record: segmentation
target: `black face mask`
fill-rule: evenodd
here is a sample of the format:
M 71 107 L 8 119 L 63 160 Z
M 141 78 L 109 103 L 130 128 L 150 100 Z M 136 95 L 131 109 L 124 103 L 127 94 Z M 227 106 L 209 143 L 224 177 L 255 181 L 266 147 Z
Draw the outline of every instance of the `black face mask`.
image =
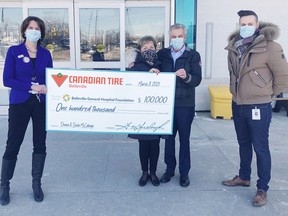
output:
M 142 52 L 141 53 L 142 57 L 146 60 L 145 61 L 152 65 L 153 64 L 156 62 L 157 58 L 156 50 L 154 50 L 148 49 L 150 50 L 146 50 Z

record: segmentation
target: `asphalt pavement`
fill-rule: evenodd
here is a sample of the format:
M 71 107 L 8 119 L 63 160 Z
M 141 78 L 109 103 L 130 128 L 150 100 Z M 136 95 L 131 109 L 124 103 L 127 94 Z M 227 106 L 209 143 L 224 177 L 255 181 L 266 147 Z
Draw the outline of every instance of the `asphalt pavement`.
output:
M 192 167 L 189 175 L 191 182 L 190 187 L 182 188 L 179 184 L 179 174 L 177 169 L 176 174 L 169 183 L 162 184 L 158 187 L 153 186 L 150 181 L 144 188 L 137 185 L 141 174 L 137 141 L 127 138 L 126 134 L 119 135 L 90 133 L 54 132 L 48 132 L 47 143 L 47 158 L 42 180 L 42 184 L 45 195 L 44 201 L 40 203 L 34 202 L 31 185 L 31 176 L 32 132 L 30 123 L 19 154 L 14 176 L 11 181 L 10 202 L 9 206 L 0 206 L 0 216 L 119 216 L 230 216 L 288 216 L 288 143 L 287 138 L 288 118 L 283 110 L 279 114 L 274 112 L 270 132 L 270 146 L 272 157 L 272 177 L 268 194 L 268 203 L 263 207 L 254 207 L 251 202 L 256 191 L 257 174 L 254 156 L 252 167 L 252 183 L 250 187 L 226 187 L 221 184 L 222 179 L 232 178 L 238 173 L 239 165 L 238 146 L 232 120 L 212 119 L 209 112 L 198 112 L 192 126 L 191 141 L 191 153 Z M 7 111 L 6 107 L 0 107 L 0 155 L 4 153 L 7 134 Z M 165 172 L 164 155 L 164 141 L 162 139 L 157 173 L 159 177 Z M 177 142 L 177 156 L 179 144 Z

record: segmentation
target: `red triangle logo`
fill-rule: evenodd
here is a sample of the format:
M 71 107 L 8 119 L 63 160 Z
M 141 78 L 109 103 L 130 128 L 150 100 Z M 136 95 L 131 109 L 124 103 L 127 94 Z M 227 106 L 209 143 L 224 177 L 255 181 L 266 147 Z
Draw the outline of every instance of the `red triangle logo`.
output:
M 60 73 L 56 74 L 58 75 L 52 75 L 52 79 L 53 78 L 55 82 L 58 86 L 59 87 L 63 84 L 66 79 L 67 79 L 68 75 L 63 75 Z

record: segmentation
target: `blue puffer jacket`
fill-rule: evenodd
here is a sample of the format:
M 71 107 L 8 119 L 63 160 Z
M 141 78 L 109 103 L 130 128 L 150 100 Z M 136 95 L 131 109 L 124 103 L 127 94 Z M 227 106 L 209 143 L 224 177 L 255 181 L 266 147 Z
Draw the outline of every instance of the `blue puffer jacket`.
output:
M 158 59 L 161 63 L 160 69 L 161 73 L 166 72 L 176 72 L 177 70 L 182 68 L 186 70 L 187 74 L 187 78 L 184 80 L 178 77 L 176 79 L 175 105 L 176 106 L 188 107 L 195 106 L 195 89 L 201 82 L 202 78 L 201 61 L 200 54 L 196 51 L 187 47 L 183 53 L 176 61 L 175 65 L 174 67 L 174 62 L 171 53 L 171 48 L 164 48 L 158 51 L 157 56 L 158 54 Z
M 135 50 L 135 52 L 137 52 L 133 67 L 129 68 L 126 68 L 126 71 L 148 71 L 152 68 L 156 68 L 159 69 L 160 63 L 159 61 L 156 61 L 154 65 L 152 65 L 148 64 L 142 56 L 140 52 Z M 162 136 L 158 135 L 153 135 L 135 134 L 129 134 L 128 137 L 133 139 L 146 140 L 155 140 L 160 138 Z M 153 75 L 152 73 L 151 75 Z

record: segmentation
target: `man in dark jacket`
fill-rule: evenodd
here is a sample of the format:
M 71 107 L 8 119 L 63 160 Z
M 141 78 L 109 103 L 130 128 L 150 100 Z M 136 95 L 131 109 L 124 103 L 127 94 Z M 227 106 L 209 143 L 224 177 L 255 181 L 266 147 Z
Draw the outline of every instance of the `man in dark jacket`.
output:
M 187 47 L 185 43 L 187 32 L 186 27 L 181 24 L 175 24 L 170 27 L 169 34 L 171 46 L 163 49 L 158 52 L 158 57 L 161 63 L 160 70 L 162 72 L 173 72 L 177 76 L 176 81 L 175 103 L 174 110 L 174 116 L 173 135 L 168 136 L 165 140 L 165 155 L 166 171 L 161 178 L 161 182 L 165 183 L 170 181 L 171 177 L 173 177 L 176 166 L 175 147 L 175 138 L 178 131 L 179 135 L 180 145 L 179 161 L 180 183 L 181 187 L 186 187 L 190 185 L 189 175 L 189 171 L 191 167 L 190 156 L 190 137 L 191 125 L 194 118 L 195 108 L 195 89 L 200 83 L 202 79 L 201 70 L 201 59 L 198 52 Z
M 279 29 L 276 25 L 258 22 L 258 17 L 254 11 L 246 10 L 242 10 L 238 12 L 240 29 L 230 36 L 227 48 L 228 52 L 228 66 L 230 74 L 230 90 L 233 96 L 232 108 L 233 114 L 233 119 L 239 145 L 240 165 L 239 174 L 232 179 L 226 180 L 221 183 L 227 186 L 250 186 L 251 170 L 251 163 L 254 149 L 256 154 L 258 179 L 257 182 L 257 191 L 253 201 L 253 206 L 262 206 L 266 204 L 267 193 L 269 186 L 268 186 L 271 176 L 271 157 L 269 147 L 269 130 L 272 114 L 271 99 L 273 95 L 277 95 L 286 89 L 288 84 L 288 65 L 282 47 L 272 40 L 277 38 L 279 34 Z

